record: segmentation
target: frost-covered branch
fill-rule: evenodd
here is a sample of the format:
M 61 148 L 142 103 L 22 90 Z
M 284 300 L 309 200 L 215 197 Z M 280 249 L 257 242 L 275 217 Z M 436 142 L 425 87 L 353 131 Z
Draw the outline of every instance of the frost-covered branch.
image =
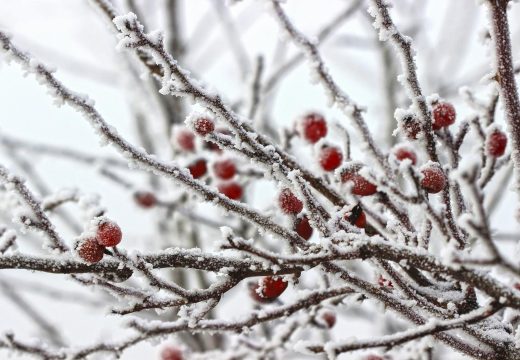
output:
M 512 154 L 512 161 L 514 166 L 516 178 L 516 191 L 520 196 L 520 101 L 517 84 L 515 78 L 515 70 L 513 64 L 512 50 L 507 11 L 509 3 L 509 0 L 490 0 L 485 2 L 488 5 L 491 22 L 491 35 L 493 39 L 496 71 L 495 77 L 504 106 L 508 127 L 508 131 L 511 137 L 513 149 Z
M 460 328 L 483 320 L 495 314 L 502 307 L 495 305 L 481 308 L 471 313 L 463 315 L 459 318 L 445 321 L 439 321 L 433 320 L 426 324 L 409 330 L 390 335 L 383 336 L 377 339 L 370 340 L 335 342 L 326 343 L 325 345 L 302 344 L 310 351 L 317 353 L 324 352 L 333 357 L 342 353 L 365 349 L 381 347 L 389 349 L 407 342 L 445 331 Z

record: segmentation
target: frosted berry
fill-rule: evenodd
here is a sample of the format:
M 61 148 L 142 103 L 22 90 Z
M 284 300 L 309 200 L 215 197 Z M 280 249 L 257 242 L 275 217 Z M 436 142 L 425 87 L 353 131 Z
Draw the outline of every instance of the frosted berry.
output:
M 166 346 L 161 352 L 161 360 L 183 360 L 182 350 L 172 346 Z
M 216 176 L 221 179 L 226 180 L 230 179 L 235 175 L 236 171 L 236 167 L 233 161 L 228 159 L 224 159 L 226 160 L 222 160 L 216 161 L 213 165 L 213 170 Z
M 264 298 L 259 294 L 260 284 L 256 281 L 252 281 L 247 284 L 249 290 L 249 294 L 251 298 L 255 301 L 259 303 L 270 303 L 274 301 L 276 299 L 270 299 Z
M 139 191 L 134 194 L 134 199 L 138 205 L 144 208 L 150 208 L 156 205 L 157 201 L 157 199 L 153 193 L 152 192 L 144 191 Z
M 313 228 L 310 225 L 308 217 L 305 215 L 300 218 L 297 218 L 294 223 L 294 229 L 303 239 L 307 240 L 311 237 L 313 232 Z
M 280 277 L 267 276 L 260 280 L 260 297 L 267 299 L 275 299 L 279 297 L 285 290 L 289 284 Z
M 344 219 L 348 221 L 353 225 L 354 225 L 359 228 L 365 228 L 366 224 L 366 215 L 359 204 L 353 208 L 351 212 L 345 214 Z
M 456 113 L 455 109 L 452 104 L 445 102 L 440 102 L 435 104 L 433 108 L 433 129 L 436 130 L 452 125 L 455 121 L 456 117 Z
M 80 258 L 89 263 L 96 263 L 102 260 L 104 253 L 105 247 L 99 244 L 97 238 L 87 238 L 81 242 L 78 246 L 76 250 Z
M 343 160 L 343 156 L 340 149 L 338 147 L 326 146 L 321 149 L 319 155 L 319 162 L 323 170 L 328 171 L 332 171 L 339 167 Z
M 204 136 L 208 134 L 213 132 L 215 130 L 215 126 L 214 121 L 208 118 L 199 118 L 195 120 L 194 125 L 194 129 L 196 133 L 202 136 Z
M 194 135 L 190 130 L 186 129 L 180 129 L 176 134 L 175 139 L 180 148 L 185 151 L 194 151 L 195 147 L 195 139 Z
M 287 188 L 283 189 L 279 195 L 278 202 L 281 209 L 283 213 L 290 214 L 297 214 L 302 211 L 303 207 L 303 203 Z
M 417 139 L 417 137 L 421 129 L 419 121 L 412 115 L 407 115 L 401 119 L 401 127 L 403 132 L 408 139 L 413 140 Z
M 491 156 L 495 157 L 499 157 L 503 155 L 505 151 L 507 144 L 507 138 L 506 134 L 499 130 L 495 130 L 489 135 L 486 143 L 487 153 Z
M 189 165 L 188 164 L 188 169 L 193 178 L 196 179 L 201 177 L 206 174 L 207 170 L 207 166 L 206 161 L 205 159 L 198 159 Z
M 326 136 L 327 132 L 327 125 L 325 120 L 323 116 L 319 114 L 315 113 L 310 113 L 305 116 L 301 119 L 300 130 L 302 136 L 308 141 L 312 143 L 316 143 L 318 141 L 322 138 Z
M 319 318 L 317 319 L 319 323 L 327 328 L 331 328 L 335 325 L 336 321 L 336 314 L 332 311 L 327 309 L 322 311 L 318 314 Z
M 242 197 L 243 193 L 243 189 L 241 185 L 235 182 L 225 182 L 227 183 L 222 183 L 217 186 L 218 189 L 220 193 L 221 193 L 230 199 L 235 200 L 240 200 Z
M 105 221 L 98 225 L 96 236 L 98 243 L 106 247 L 111 247 L 115 246 L 121 242 L 122 238 L 122 232 L 119 226 L 115 223 L 111 221 Z
M 437 165 L 428 165 L 423 167 L 421 171 L 422 174 L 421 185 L 427 192 L 432 193 L 437 193 L 441 191 L 445 188 L 447 182 L 446 177 L 444 173 L 441 168 Z
M 395 148 L 394 153 L 395 157 L 398 161 L 402 161 L 406 159 L 410 159 L 412 164 L 412 165 L 416 165 L 417 157 L 414 151 L 413 151 L 407 147 L 403 146 L 402 146 Z
M 373 184 L 360 175 L 355 172 L 351 170 L 346 170 L 348 171 L 343 172 L 341 176 L 341 181 L 344 183 L 352 183 L 352 194 L 360 196 L 367 196 L 372 195 L 377 192 L 377 187 Z

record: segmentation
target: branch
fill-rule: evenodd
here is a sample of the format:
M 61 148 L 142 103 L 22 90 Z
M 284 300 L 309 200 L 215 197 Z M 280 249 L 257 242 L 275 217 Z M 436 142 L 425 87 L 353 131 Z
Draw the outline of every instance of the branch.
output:
M 381 347 L 388 349 L 405 343 L 414 340 L 445 331 L 464 327 L 481 321 L 491 316 L 503 307 L 499 305 L 494 304 L 480 308 L 458 318 L 442 321 L 432 319 L 424 325 L 405 331 L 394 334 L 381 337 L 375 340 L 370 340 L 335 342 L 329 342 L 324 345 L 318 345 L 310 344 L 305 346 L 314 353 L 320 353 L 325 352 L 329 354 L 337 355 L 343 353 L 357 350 Z
M 491 19 L 491 34 L 495 48 L 496 78 L 502 100 L 504 105 L 508 129 L 512 142 L 513 151 L 511 156 L 516 176 L 516 192 L 520 198 L 520 102 L 515 77 L 515 71 L 513 64 L 512 50 L 507 13 L 507 10 L 509 1 L 501 0 L 487 1 Z

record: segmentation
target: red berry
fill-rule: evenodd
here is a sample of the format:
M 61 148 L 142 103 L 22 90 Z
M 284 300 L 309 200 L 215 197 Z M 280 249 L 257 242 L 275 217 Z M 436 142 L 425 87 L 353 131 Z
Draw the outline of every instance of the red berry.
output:
M 199 118 L 195 120 L 194 124 L 194 128 L 196 133 L 202 136 L 204 136 L 214 131 L 215 130 L 215 126 L 214 121 L 208 118 Z
M 318 322 L 323 325 L 330 329 L 331 328 L 335 325 L 336 321 L 336 315 L 333 311 L 329 310 L 322 310 L 324 311 L 320 312 Z
M 279 297 L 285 290 L 289 284 L 280 277 L 267 276 L 260 280 L 260 297 L 267 299 L 275 299 Z
M 513 284 L 513 286 L 515 289 L 520 291 L 520 283 L 517 282 Z
M 319 161 L 321 166 L 323 170 L 328 171 L 332 171 L 336 169 L 336 168 L 340 166 L 343 160 L 343 156 L 339 148 L 335 147 L 326 146 L 321 149 L 319 156 Z
M 274 301 L 276 299 L 268 299 L 261 296 L 258 289 L 260 289 L 260 285 L 257 281 L 253 281 L 248 283 L 249 294 L 251 298 L 257 302 L 262 303 L 269 303 Z
M 99 244 L 107 247 L 111 247 L 115 246 L 121 242 L 122 238 L 122 232 L 119 226 L 115 223 L 111 221 L 105 221 L 98 225 L 96 237 Z
M 310 113 L 303 117 L 301 121 L 301 134 L 308 142 L 315 143 L 327 134 L 327 125 L 325 120 L 323 116 L 319 114 L 315 113 Z
M 190 130 L 186 129 L 179 129 L 176 134 L 175 138 L 177 143 L 180 147 L 182 149 L 186 151 L 194 151 L 195 147 L 194 135 Z
M 278 202 L 281 209 L 283 213 L 290 214 L 297 214 L 302 211 L 303 207 L 303 203 L 287 188 L 283 189 L 279 195 Z
M 410 149 L 409 148 L 404 146 L 399 146 L 401 147 L 397 147 L 394 151 L 395 158 L 399 161 L 403 161 L 405 159 L 410 159 L 413 166 L 414 165 L 416 164 L 417 158 L 416 154 Z
M 240 200 L 243 194 L 243 190 L 241 185 L 235 182 L 225 182 L 227 183 L 222 183 L 217 186 L 219 192 L 223 194 L 227 197 L 233 200 Z
M 81 259 L 89 263 L 95 263 L 99 262 L 103 258 L 105 247 L 99 244 L 97 238 L 87 238 L 80 243 L 77 248 L 77 252 Z
M 487 153 L 491 156 L 495 157 L 499 157 L 504 154 L 507 143 L 507 138 L 506 134 L 499 130 L 494 130 L 488 137 L 486 145 L 487 149 Z
M 344 219 L 348 221 L 353 225 L 354 225 L 359 228 L 365 228 L 366 224 L 366 215 L 359 204 L 353 208 L 351 212 L 347 213 L 344 215 Z
M 418 135 L 421 129 L 419 121 L 412 115 L 407 115 L 401 119 L 401 127 L 403 132 L 406 136 L 408 139 L 413 140 L 417 139 L 417 135 Z
M 434 120 L 432 125 L 434 130 L 438 130 L 444 127 L 450 126 L 455 122 L 456 116 L 456 112 L 454 107 L 449 103 L 441 102 L 434 105 L 433 112 L 433 116 Z
M 139 191 L 134 194 L 134 198 L 137 204 L 144 208 L 150 208 L 156 205 L 157 201 L 157 199 L 153 193 L 145 191 Z
M 447 182 L 446 177 L 440 166 L 436 165 L 427 165 L 422 168 L 421 172 L 422 174 L 421 185 L 427 192 L 432 193 L 437 193 L 441 191 L 445 188 Z
M 183 360 L 182 350 L 172 346 L 166 346 L 161 352 L 161 360 Z
M 373 184 L 360 175 L 350 170 L 346 170 L 341 176 L 342 183 L 348 183 L 346 182 L 352 183 L 352 194 L 360 196 L 367 196 L 372 195 L 377 192 L 377 187 Z
M 213 170 L 216 176 L 221 179 L 225 180 L 230 179 L 235 175 L 236 171 L 236 167 L 233 161 L 228 159 L 224 160 L 216 161 L 213 166 Z
M 313 232 L 313 228 L 310 225 L 308 217 L 305 215 L 300 218 L 297 218 L 294 223 L 294 229 L 303 239 L 307 240 L 311 237 Z
M 198 159 L 189 165 L 188 164 L 188 169 L 193 178 L 196 179 L 201 177 L 206 174 L 207 170 L 206 160 L 204 159 Z

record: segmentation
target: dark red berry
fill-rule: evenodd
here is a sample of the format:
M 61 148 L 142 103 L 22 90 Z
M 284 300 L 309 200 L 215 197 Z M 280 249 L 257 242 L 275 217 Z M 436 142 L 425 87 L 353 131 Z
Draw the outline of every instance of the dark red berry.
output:
M 194 125 L 194 129 L 196 133 L 202 136 L 204 136 L 214 131 L 215 130 L 215 126 L 214 121 L 208 118 L 199 118 L 195 120 Z
M 182 350 L 172 346 L 166 346 L 161 352 L 161 360 L 183 360 Z
M 506 134 L 499 130 L 494 130 L 488 137 L 486 144 L 487 149 L 487 153 L 491 156 L 495 157 L 499 157 L 503 155 L 505 151 L 507 144 L 507 138 Z
M 352 194 L 360 196 L 367 196 L 372 195 L 377 192 L 377 187 L 373 184 L 360 175 L 350 170 L 344 171 L 341 176 L 342 183 L 352 183 Z
M 179 129 L 176 133 L 175 139 L 180 148 L 185 151 L 194 151 L 195 147 L 195 140 L 194 135 L 190 130 L 186 129 Z
M 275 299 L 279 297 L 285 290 L 289 284 L 280 277 L 267 276 L 261 279 L 259 285 L 260 283 L 260 296 L 265 299 Z
M 302 211 L 303 207 L 303 203 L 287 188 L 283 189 L 279 195 L 278 202 L 281 209 L 283 213 L 290 214 L 297 214 Z
M 228 159 L 224 159 L 226 160 L 222 160 L 216 161 L 213 165 L 213 170 L 216 176 L 221 179 L 226 180 L 230 179 L 235 175 L 236 171 L 236 167 L 233 161 Z
M 198 159 L 189 165 L 188 164 L 188 169 L 193 178 L 196 179 L 201 177 L 206 174 L 207 170 L 206 160 L 204 159 Z
M 111 247 L 115 246 L 121 242 L 122 238 L 122 232 L 119 226 L 115 223 L 111 221 L 105 221 L 98 225 L 96 236 L 98 243 L 106 247 Z
M 96 263 L 102 260 L 104 253 L 105 247 L 99 243 L 96 238 L 87 238 L 80 243 L 76 249 L 78 254 L 80 258 L 89 263 Z
M 515 289 L 520 291 L 520 283 L 517 282 L 513 284 L 513 286 Z
M 402 161 L 406 159 L 410 159 L 413 166 L 414 165 L 416 164 L 417 158 L 416 154 L 409 148 L 405 146 L 400 146 L 396 148 L 395 147 L 394 153 L 395 157 L 398 161 Z
M 241 185 L 235 182 L 225 182 L 227 183 L 222 183 L 217 186 L 219 192 L 223 194 L 227 197 L 233 200 L 239 200 L 241 199 L 243 194 L 243 190 Z
M 303 137 L 308 141 L 312 143 L 316 143 L 318 141 L 322 138 L 326 136 L 327 132 L 327 125 L 325 120 L 323 116 L 319 114 L 315 113 L 310 113 L 303 117 L 301 121 L 300 128 L 300 132 Z
M 318 322 L 326 327 L 330 329 L 331 328 L 335 325 L 336 321 L 336 315 L 333 311 L 329 310 L 324 310 L 318 314 L 319 317 Z
M 354 225 L 359 228 L 365 228 L 366 224 L 366 215 L 359 204 L 353 208 L 351 212 L 347 213 L 344 215 L 344 219 L 348 221 L 353 225 Z
M 445 127 L 452 125 L 455 121 L 456 117 L 456 113 L 455 109 L 452 104 L 445 102 L 439 102 L 434 105 L 433 110 L 433 116 L 434 120 L 432 125 L 434 130 L 438 130 Z
M 339 167 L 343 160 L 343 156 L 339 148 L 330 146 L 326 146 L 320 150 L 319 159 L 320 164 L 323 170 L 328 171 L 332 171 Z
M 401 128 L 403 132 L 408 139 L 413 140 L 417 139 L 417 137 L 421 129 L 419 121 L 412 115 L 407 115 L 401 119 Z
M 260 286 L 260 284 L 256 281 L 252 281 L 247 284 L 249 290 L 249 294 L 251 298 L 255 301 L 259 303 L 270 303 L 274 301 L 276 299 L 268 299 L 261 296 L 259 292 Z
M 427 192 L 432 193 L 437 193 L 441 191 L 445 188 L 447 182 L 446 177 L 444 173 L 441 168 L 437 165 L 426 165 L 421 169 L 422 177 L 421 181 L 421 185 Z
M 312 236 L 313 230 L 313 229 L 310 225 L 308 217 L 305 215 L 297 219 L 296 217 L 296 219 L 294 223 L 294 229 L 303 239 L 307 240 Z
M 153 193 L 145 191 L 139 191 L 134 194 L 134 199 L 138 205 L 144 208 L 150 208 L 156 205 L 157 201 L 157 199 Z

